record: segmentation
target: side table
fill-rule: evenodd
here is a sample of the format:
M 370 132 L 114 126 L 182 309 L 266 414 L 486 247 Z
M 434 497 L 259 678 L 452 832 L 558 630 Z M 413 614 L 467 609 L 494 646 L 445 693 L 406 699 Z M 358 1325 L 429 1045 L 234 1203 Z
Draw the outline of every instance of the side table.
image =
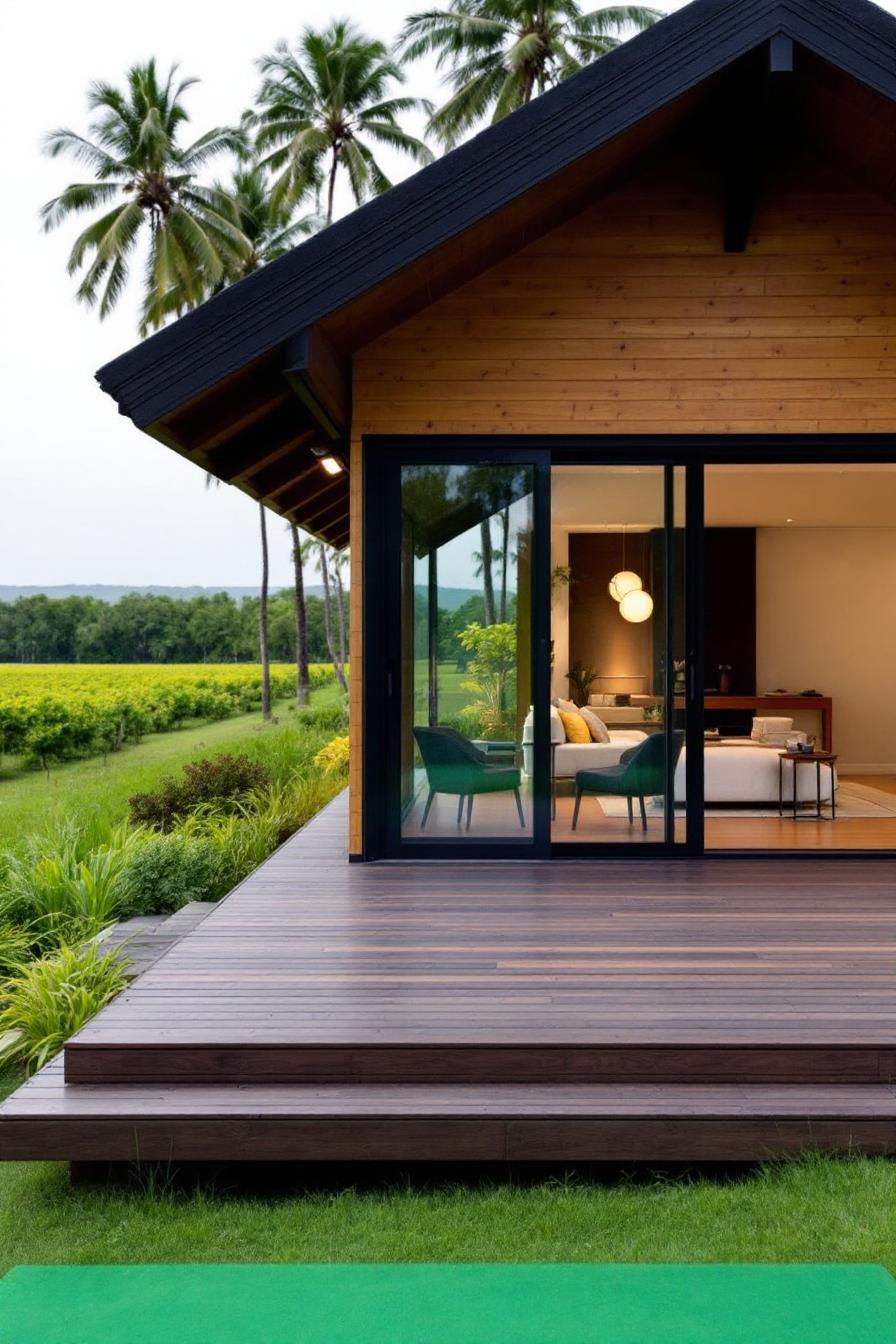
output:
M 794 820 L 807 819 L 823 819 L 821 795 L 821 764 L 827 765 L 831 773 L 831 820 L 836 819 L 836 797 L 835 764 L 838 758 L 836 754 L 824 751 L 806 752 L 798 752 L 784 751 L 779 754 L 779 816 L 784 817 L 783 778 L 784 761 L 792 761 L 792 814 Z M 798 766 L 814 763 L 816 771 L 816 809 L 814 817 L 805 814 L 801 817 L 798 811 Z

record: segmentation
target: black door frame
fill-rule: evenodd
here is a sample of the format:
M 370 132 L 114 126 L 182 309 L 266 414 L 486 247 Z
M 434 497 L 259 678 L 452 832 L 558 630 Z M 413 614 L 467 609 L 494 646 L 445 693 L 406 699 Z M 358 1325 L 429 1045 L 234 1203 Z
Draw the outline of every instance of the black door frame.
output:
M 704 467 L 711 465 L 809 464 L 842 461 L 896 463 L 896 434 L 666 435 L 462 435 L 372 435 L 363 437 L 363 718 L 363 851 L 359 858 L 371 860 L 387 857 L 443 859 L 679 857 L 792 859 L 806 856 L 797 851 L 704 850 L 703 750 L 688 751 L 686 840 L 678 843 L 666 843 L 604 844 L 550 842 L 549 749 L 547 715 L 535 715 L 535 837 L 528 844 L 407 842 L 390 845 L 384 768 L 390 748 L 389 714 L 383 713 L 397 684 L 397 666 L 382 657 L 388 615 L 389 537 L 385 463 L 431 459 L 443 462 L 477 460 L 536 464 L 534 530 L 547 544 L 536 543 L 533 571 L 533 704 L 546 704 L 549 698 L 550 584 L 549 470 L 551 465 L 656 465 L 666 467 L 667 520 L 671 469 L 685 468 L 686 524 L 685 566 L 688 742 L 702 746 L 704 701 L 703 630 Z M 886 850 L 825 850 L 824 858 L 892 858 Z M 671 529 L 666 527 L 666 567 L 670 565 Z M 668 686 L 666 724 L 672 723 Z

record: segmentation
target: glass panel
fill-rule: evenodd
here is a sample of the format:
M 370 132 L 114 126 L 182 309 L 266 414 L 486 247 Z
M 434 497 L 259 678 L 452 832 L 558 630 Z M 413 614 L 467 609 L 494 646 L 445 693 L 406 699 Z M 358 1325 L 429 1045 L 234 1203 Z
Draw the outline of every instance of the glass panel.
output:
M 403 466 L 401 473 L 402 533 L 402 679 L 401 831 L 403 838 L 443 843 L 469 840 L 531 842 L 533 835 L 531 780 L 524 769 L 524 740 L 531 735 L 532 663 L 531 578 L 534 470 L 528 465 L 426 465 Z
M 677 529 L 668 548 L 665 526 L 665 474 L 663 466 L 565 466 L 552 469 L 552 697 L 551 717 L 553 813 L 552 840 L 561 842 L 606 843 L 663 843 L 672 836 L 666 828 L 667 750 L 675 756 L 677 777 L 683 782 L 683 724 L 665 722 L 667 675 L 683 680 L 683 612 L 674 611 L 675 628 L 682 635 L 667 649 L 666 620 L 669 560 L 674 588 L 683 583 L 683 530 Z M 674 717 L 683 719 L 683 705 Z
M 705 752 L 705 832 L 707 848 L 746 850 L 896 850 L 896 712 L 893 708 L 892 671 L 896 648 L 893 594 L 896 583 L 896 464 L 852 462 L 710 465 L 705 469 L 706 579 L 705 624 L 707 725 L 718 725 L 723 744 Z

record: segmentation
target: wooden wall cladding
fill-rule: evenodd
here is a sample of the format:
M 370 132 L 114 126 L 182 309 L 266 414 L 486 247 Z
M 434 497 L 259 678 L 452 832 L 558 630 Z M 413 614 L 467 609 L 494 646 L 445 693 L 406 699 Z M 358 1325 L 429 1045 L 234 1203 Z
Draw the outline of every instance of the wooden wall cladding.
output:
M 786 433 L 895 431 L 896 421 L 896 208 L 844 176 L 843 168 L 807 159 L 768 186 L 743 255 L 722 251 L 722 212 L 717 174 L 678 156 L 624 187 L 360 350 L 354 357 L 353 397 L 354 433 Z

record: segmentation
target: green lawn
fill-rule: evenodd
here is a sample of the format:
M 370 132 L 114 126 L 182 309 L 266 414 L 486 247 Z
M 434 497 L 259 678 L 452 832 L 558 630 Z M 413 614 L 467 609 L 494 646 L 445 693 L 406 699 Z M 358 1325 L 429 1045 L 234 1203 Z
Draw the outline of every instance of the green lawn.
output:
M 412 1191 L 404 1187 L 374 1193 L 354 1192 L 268 1199 L 197 1193 L 151 1193 L 69 1185 L 66 1168 L 56 1164 L 16 1164 L 0 1167 L 0 1273 L 14 1264 L 216 1262 L 508 1261 L 631 1262 L 878 1262 L 896 1272 L 896 1165 L 883 1160 L 808 1160 L 769 1167 L 755 1174 L 727 1182 L 708 1179 L 642 1185 L 623 1181 L 605 1186 L 558 1182 L 527 1189 L 509 1185 Z
M 23 769 L 16 759 L 7 757 L 0 771 L 0 845 L 75 814 L 93 810 L 105 820 L 116 821 L 126 818 L 128 797 L 134 793 L 153 788 L 163 775 L 177 774 L 184 765 L 208 752 L 244 751 L 256 739 L 277 732 L 278 723 L 264 724 L 258 712 L 214 722 L 202 723 L 175 731 L 146 737 L 141 744 L 127 746 L 103 760 L 99 757 L 55 766 L 47 774 L 37 769 Z M 312 707 L 338 704 L 342 695 L 335 683 L 311 693 Z M 296 713 L 290 701 L 279 701 L 273 707 L 274 718 L 282 723 L 294 721 Z

